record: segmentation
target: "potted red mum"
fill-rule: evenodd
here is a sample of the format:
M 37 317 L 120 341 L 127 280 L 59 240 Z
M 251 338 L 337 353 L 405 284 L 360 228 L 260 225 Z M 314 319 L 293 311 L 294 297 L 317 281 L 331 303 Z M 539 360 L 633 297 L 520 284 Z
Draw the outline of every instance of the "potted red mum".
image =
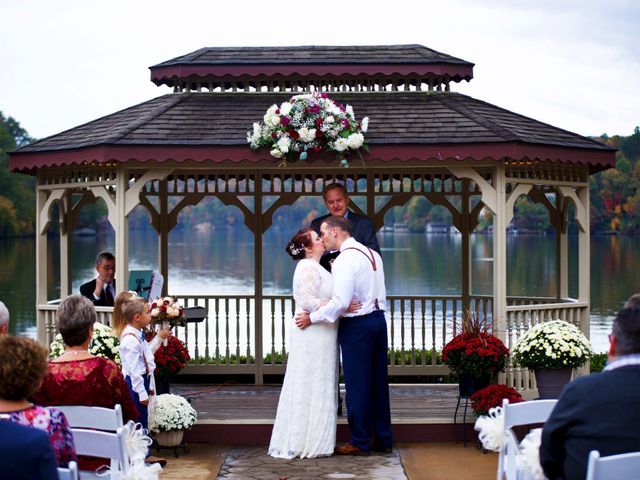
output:
M 186 347 L 182 341 L 171 334 L 167 340 L 167 346 L 161 345 L 159 349 L 155 352 L 154 357 L 156 365 L 155 373 L 157 393 L 159 394 L 170 393 L 170 382 L 174 376 L 178 374 L 190 360 L 190 356 Z
M 463 332 L 455 337 L 445 345 L 442 354 L 443 363 L 449 367 L 452 372 L 459 377 L 460 396 L 467 397 L 489 384 L 494 376 L 505 369 L 509 355 L 509 351 L 502 341 L 490 333 L 484 322 L 477 317 L 473 318 L 469 314 L 463 316 Z
M 478 416 L 487 415 L 490 409 L 495 407 L 502 406 L 503 400 L 508 399 L 510 404 L 517 403 L 524 401 L 520 393 L 513 388 L 502 384 L 493 384 L 482 389 L 473 394 L 470 398 L 473 411 Z

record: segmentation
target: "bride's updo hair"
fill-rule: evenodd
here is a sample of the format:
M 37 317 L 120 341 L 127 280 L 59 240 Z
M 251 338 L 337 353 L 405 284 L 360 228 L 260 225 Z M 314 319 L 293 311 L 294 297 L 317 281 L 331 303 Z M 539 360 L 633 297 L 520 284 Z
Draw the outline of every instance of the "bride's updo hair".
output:
M 305 248 L 310 247 L 312 243 L 311 234 L 316 232 L 311 228 L 305 228 L 298 231 L 292 238 L 287 245 L 285 249 L 288 254 L 295 260 L 299 260 L 305 258 Z

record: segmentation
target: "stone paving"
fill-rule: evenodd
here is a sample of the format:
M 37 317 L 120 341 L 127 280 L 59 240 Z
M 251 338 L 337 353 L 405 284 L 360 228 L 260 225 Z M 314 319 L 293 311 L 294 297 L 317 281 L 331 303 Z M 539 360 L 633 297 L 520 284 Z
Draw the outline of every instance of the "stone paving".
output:
M 407 478 L 401 462 L 399 453 L 395 448 L 393 453 L 385 454 L 374 452 L 368 457 L 346 456 L 335 456 L 310 459 L 276 459 L 268 456 L 264 446 L 252 447 L 234 448 L 228 451 L 218 474 L 217 479 L 234 480 L 279 480 L 318 479 L 337 479 L 406 480 Z

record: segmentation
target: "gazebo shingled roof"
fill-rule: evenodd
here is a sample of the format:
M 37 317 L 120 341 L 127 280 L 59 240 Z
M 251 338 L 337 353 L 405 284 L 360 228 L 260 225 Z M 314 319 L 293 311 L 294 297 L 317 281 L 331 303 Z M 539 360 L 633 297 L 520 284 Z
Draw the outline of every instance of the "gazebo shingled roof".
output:
M 389 76 L 394 74 L 428 76 L 447 76 L 452 80 L 458 82 L 464 80 L 470 81 L 473 77 L 473 63 L 418 45 L 392 45 L 388 46 L 306 46 L 284 47 L 226 47 L 204 48 L 150 67 L 152 81 L 157 85 L 175 86 L 179 80 L 191 77 L 196 78 L 218 78 L 244 76 L 248 78 L 279 75 L 285 77 L 315 75 L 349 75 L 353 76 L 364 75 L 372 76 L 379 75 Z
M 507 144 L 513 145 L 508 157 L 517 160 L 536 159 L 589 164 L 594 171 L 609 167 L 614 160 L 611 148 L 593 140 L 560 129 L 458 93 L 385 92 L 372 95 L 364 93 L 332 93 L 334 100 L 352 105 L 360 117 L 369 116 L 371 120 L 367 137 L 372 151 L 364 158 L 436 158 L 455 146 L 458 155 L 480 160 L 488 156 L 502 158 Z M 259 152 L 252 152 L 247 145 L 246 134 L 253 122 L 260 121 L 267 107 L 291 97 L 290 93 L 264 93 L 247 95 L 194 93 L 168 94 L 28 145 L 11 154 L 11 170 L 27 172 L 40 167 L 94 161 L 102 162 L 109 161 L 125 162 L 132 158 L 140 158 L 139 148 L 158 146 L 182 148 L 182 155 L 175 148 L 170 155 L 158 154 L 145 156 L 161 163 L 169 158 L 180 161 L 185 159 L 222 161 L 223 159 L 261 161 L 269 161 Z M 217 155 L 210 150 L 196 154 L 191 147 L 215 147 L 239 147 Z M 96 146 L 122 148 L 90 153 L 85 150 Z M 422 154 L 415 151 L 422 148 Z

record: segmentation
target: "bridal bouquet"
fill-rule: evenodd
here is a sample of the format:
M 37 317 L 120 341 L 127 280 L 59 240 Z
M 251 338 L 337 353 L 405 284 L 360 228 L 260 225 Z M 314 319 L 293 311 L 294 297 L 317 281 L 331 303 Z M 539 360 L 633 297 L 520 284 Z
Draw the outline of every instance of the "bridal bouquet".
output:
M 186 320 L 184 316 L 184 309 L 177 301 L 176 297 L 169 296 L 165 297 L 159 297 L 152 301 L 150 306 L 151 312 L 152 322 L 160 324 L 167 321 L 172 327 L 177 326 L 182 326 L 186 325 Z
M 93 336 L 89 346 L 89 351 L 92 355 L 112 359 L 119 367 L 121 363 L 118 351 L 119 339 L 114 336 L 110 327 L 99 322 L 95 322 L 93 326 Z M 64 345 L 62 337 L 58 332 L 50 346 L 50 358 L 57 358 L 64 353 Z
M 314 152 L 326 151 L 335 153 L 344 167 L 348 166 L 346 155 L 351 151 L 368 150 L 364 135 L 368 128 L 368 117 L 364 117 L 361 122 L 356 121 L 353 109 L 350 105 L 338 104 L 329 98 L 326 93 L 312 92 L 314 93 L 293 96 L 290 100 L 279 105 L 274 104 L 268 109 L 263 118 L 263 123 L 253 123 L 253 130 L 247 133 L 247 140 L 253 150 L 263 147 L 269 147 L 272 157 L 293 159 L 297 155 L 300 160 L 306 160 L 309 151 Z

